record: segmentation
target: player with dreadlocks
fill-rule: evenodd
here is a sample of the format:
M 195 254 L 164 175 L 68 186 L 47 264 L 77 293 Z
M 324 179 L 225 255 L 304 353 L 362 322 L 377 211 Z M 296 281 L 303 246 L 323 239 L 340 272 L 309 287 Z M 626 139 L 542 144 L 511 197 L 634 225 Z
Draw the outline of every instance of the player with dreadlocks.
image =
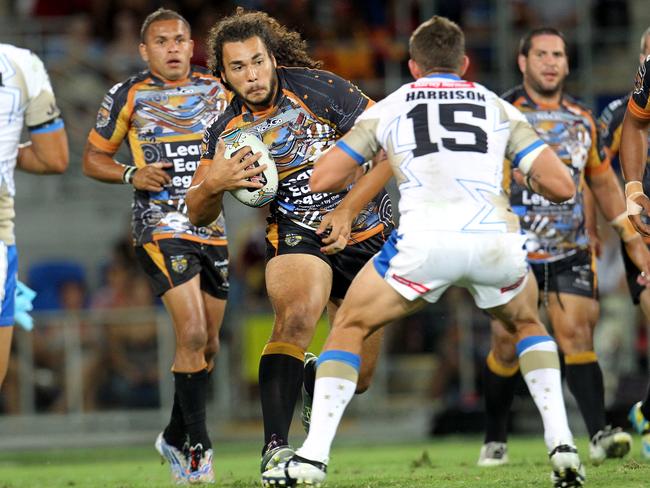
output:
M 358 116 L 373 103 L 356 86 L 332 73 L 317 69 L 322 65 L 307 54 L 305 42 L 297 32 L 291 31 L 263 12 L 247 12 L 239 7 L 234 14 L 219 21 L 213 28 L 208 42 L 211 69 L 234 94 L 230 106 L 206 131 L 201 162 L 186 200 L 191 221 L 198 226 L 210 221 L 220 212 L 223 192 L 243 177 L 239 158 L 223 159 L 224 143 L 243 131 L 254 134 L 268 146 L 277 166 L 280 181 L 276 199 L 271 203 L 267 231 L 266 282 L 268 294 L 275 313 L 273 330 L 260 359 L 259 378 L 265 437 L 261 468 L 262 472 L 294 454 L 287 441 L 295 404 L 303 381 L 307 395 L 313 393 L 315 361 L 304 362 L 306 350 L 312 339 L 316 325 L 326 306 L 331 320 L 353 277 L 380 248 L 392 229 L 391 203 L 383 187 L 383 172 L 391 173 L 385 161 L 378 163 L 371 175 L 363 176 L 361 170 L 348 183 L 346 190 L 338 193 L 311 193 L 309 180 L 315 160 L 349 130 Z M 366 340 L 359 392 L 367 388 L 381 340 L 376 335 Z

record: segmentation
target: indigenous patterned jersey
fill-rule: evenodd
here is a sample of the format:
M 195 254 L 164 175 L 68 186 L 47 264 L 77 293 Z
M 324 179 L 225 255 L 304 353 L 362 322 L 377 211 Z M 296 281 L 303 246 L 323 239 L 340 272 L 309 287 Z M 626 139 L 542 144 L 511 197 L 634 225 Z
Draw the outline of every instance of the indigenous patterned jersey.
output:
M 134 190 L 133 215 L 133 235 L 137 245 L 164 238 L 180 238 L 215 244 L 225 244 L 225 222 L 222 214 L 211 225 L 197 228 L 190 223 L 185 211 L 184 198 L 200 159 L 200 145 L 205 128 L 223 112 L 227 105 L 226 93 L 218 80 L 204 69 L 192 66 L 189 78 L 176 82 L 165 82 L 147 70 L 114 86 L 105 96 L 98 113 L 95 127 L 89 135 L 89 141 L 101 150 L 114 154 L 125 138 L 132 155 L 134 164 L 138 167 L 157 162 L 168 162 L 174 165 L 167 170 L 171 178 L 171 184 L 160 192 Z
M 503 98 L 509 101 L 523 113 L 539 135 L 556 153 L 569 169 L 577 189 L 576 196 L 566 202 L 559 204 L 552 203 L 539 194 L 532 193 L 512 180 L 510 201 L 514 212 L 519 215 L 522 228 L 528 236 L 527 246 L 529 262 L 549 262 L 564 258 L 575 253 L 577 249 L 589 246 L 586 233 L 582 191 L 585 176 L 591 176 L 607 169 L 609 165 L 600 148 L 596 123 L 590 111 L 568 95 L 564 95 L 559 105 L 551 107 L 538 105 L 528 96 L 523 87 L 519 86 L 504 94 Z
M 304 68 L 280 68 L 276 70 L 278 76 L 279 92 L 273 106 L 264 112 L 254 113 L 236 96 L 225 113 L 208 128 L 204 139 L 202 164 L 211 164 L 219 137 L 227 140 L 241 131 L 254 132 L 267 144 L 277 166 L 279 177 L 279 186 L 276 198 L 271 204 L 271 216 L 273 220 L 283 215 L 299 225 L 311 229 L 316 229 L 320 223 L 322 216 L 335 208 L 347 194 L 347 190 L 339 193 L 312 193 L 308 184 L 315 160 L 343 134 L 351 128 L 355 120 L 372 102 L 352 84 L 329 72 Z M 382 191 L 362 211 L 353 223 L 350 242 L 358 242 L 388 229 L 393 224 L 390 200 L 386 192 Z
M 423 231 L 448 231 L 462 233 L 519 233 L 518 218 L 511 212 L 504 185 L 504 162 L 506 157 L 526 173 L 534 160 L 546 146 L 520 112 L 480 84 L 463 80 L 453 74 L 432 74 L 405 85 L 362 114 L 351 131 L 338 141 L 337 146 L 361 163 L 382 148 L 386 151 L 396 177 L 400 193 L 400 233 Z
M 614 160 L 618 155 L 620 148 L 622 125 L 627 106 L 631 97 L 629 94 L 624 97 L 615 100 L 609 103 L 602 113 L 598 121 L 599 127 L 599 131 L 602 145 L 610 161 Z M 643 179 L 643 186 L 646 193 L 650 190 L 650 169 L 646 166 Z M 648 157 L 647 161 L 650 162 L 650 145 L 649 143 Z
M 64 125 L 58 109 L 48 75 L 41 60 L 30 51 L 6 44 L 0 44 L 0 240 L 7 244 L 14 244 L 13 221 L 14 213 L 13 198 L 15 194 L 14 173 L 18 152 L 18 146 L 24 122 L 32 135 L 61 129 Z

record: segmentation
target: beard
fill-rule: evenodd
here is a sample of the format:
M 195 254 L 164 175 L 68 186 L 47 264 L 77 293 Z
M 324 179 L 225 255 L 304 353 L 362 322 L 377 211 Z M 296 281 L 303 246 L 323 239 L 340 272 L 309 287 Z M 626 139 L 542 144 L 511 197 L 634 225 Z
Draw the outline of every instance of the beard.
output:
M 252 107 L 270 107 L 277 92 L 278 82 L 277 73 L 274 68 L 272 77 L 269 84 L 269 89 L 267 94 L 262 100 L 254 101 L 249 98 L 243 93 L 236 89 L 229 83 L 227 83 L 231 90 L 249 106 Z
M 563 90 L 563 79 L 559 80 L 555 85 L 551 86 L 547 85 L 545 86 L 543 82 L 531 76 L 528 81 L 531 88 L 541 96 L 549 98 L 555 96 Z

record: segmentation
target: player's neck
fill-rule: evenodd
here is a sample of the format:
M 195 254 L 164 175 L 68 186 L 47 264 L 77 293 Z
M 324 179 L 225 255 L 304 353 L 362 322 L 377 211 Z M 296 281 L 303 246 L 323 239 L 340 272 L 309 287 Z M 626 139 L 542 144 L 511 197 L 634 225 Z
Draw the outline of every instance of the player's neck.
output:
M 561 89 L 557 91 L 550 95 L 541 93 L 533 89 L 529 84 L 524 81 L 523 85 L 525 90 L 527 94 L 534 103 L 540 106 L 545 107 L 556 107 L 560 105 L 562 99 L 563 93 Z
M 189 78 L 191 70 L 191 67 L 188 68 L 184 75 L 176 79 L 172 80 L 167 78 L 162 74 L 154 70 L 150 70 L 151 74 L 157 78 L 161 81 L 166 85 L 173 85 L 185 82 Z

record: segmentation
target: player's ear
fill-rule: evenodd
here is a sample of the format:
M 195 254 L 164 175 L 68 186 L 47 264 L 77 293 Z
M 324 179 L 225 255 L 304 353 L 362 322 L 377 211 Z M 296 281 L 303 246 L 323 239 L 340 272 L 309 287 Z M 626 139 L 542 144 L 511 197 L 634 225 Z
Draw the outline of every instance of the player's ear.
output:
M 148 53 L 147 52 L 145 43 L 140 43 L 139 46 L 139 52 L 141 57 L 145 63 L 148 63 L 149 61 Z
M 518 67 L 519 67 L 521 73 L 524 74 L 526 70 L 526 61 L 527 57 L 523 54 L 519 54 L 517 58 Z
M 470 65 L 470 60 L 468 56 L 464 55 L 463 58 L 459 73 L 458 73 L 462 78 L 465 74 Z
M 413 59 L 409 59 L 408 64 L 409 70 L 414 79 L 418 79 L 422 77 L 423 75 L 422 71 L 418 65 Z

